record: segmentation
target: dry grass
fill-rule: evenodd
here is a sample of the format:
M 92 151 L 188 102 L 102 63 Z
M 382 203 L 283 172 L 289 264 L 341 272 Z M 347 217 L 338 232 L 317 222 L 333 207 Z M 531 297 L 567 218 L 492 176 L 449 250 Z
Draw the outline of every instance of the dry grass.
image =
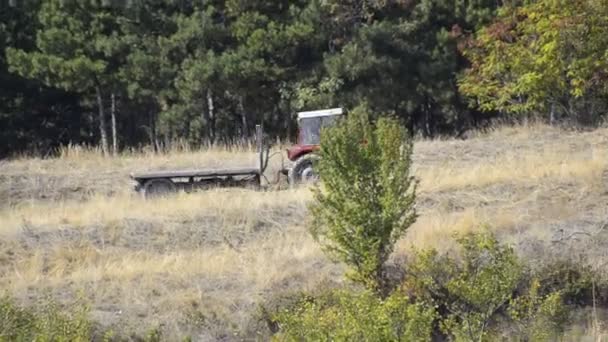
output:
M 250 146 L 234 150 L 216 147 L 201 151 L 178 150 L 163 154 L 141 151 L 127 153 L 119 157 L 103 158 L 98 151 L 73 147 L 63 150 L 57 159 L 17 158 L 0 164 L 0 286 L 24 301 L 31 301 L 49 291 L 58 299 L 71 298 L 82 290 L 92 302 L 94 319 L 123 331 L 137 331 L 157 325 L 170 337 L 193 332 L 200 339 L 230 338 L 232 330 L 244 330 L 257 305 L 282 292 L 313 288 L 322 283 L 342 282 L 343 268 L 328 261 L 305 230 L 307 203 L 311 197 L 308 189 L 259 192 L 244 190 L 220 190 L 146 201 L 130 192 L 129 172 L 157 169 L 256 165 L 257 157 Z M 586 256 L 589 262 L 601 269 L 606 265 L 606 235 L 578 241 L 567 250 L 551 242 L 570 232 L 594 232 L 608 217 L 608 188 L 606 184 L 608 131 L 581 132 L 563 131 L 540 125 L 530 125 L 516 128 L 498 128 L 467 140 L 418 141 L 415 147 L 415 173 L 421 180 L 418 204 L 421 217 L 397 246 L 396 257 L 409 255 L 412 248 L 452 248 L 452 235 L 489 226 L 502 240 L 513 244 L 522 255 L 536 263 L 553 258 Z M 585 334 L 605 338 L 597 324 L 584 329 Z M 275 159 L 269 177 L 279 166 L 281 160 Z
M 309 289 L 324 281 L 339 280 L 342 271 L 340 266 L 329 263 L 301 225 L 305 219 L 305 206 L 310 193 L 305 188 L 293 191 L 259 192 L 242 190 L 214 191 L 147 201 L 138 196 L 96 197 L 84 202 L 70 201 L 56 204 L 35 202 L 5 210 L 1 213 L 0 272 L 0 286 L 23 298 L 35 298 L 50 289 L 57 296 L 71 296 L 84 288 L 94 305 L 96 318 L 142 333 L 140 329 L 162 323 L 173 325 L 167 333 L 175 337 L 186 332 L 184 327 L 188 312 L 194 308 L 207 315 L 226 315 L 223 325 L 214 328 L 223 333 L 230 327 L 228 322 L 244 327 L 257 305 L 277 291 L 288 289 Z M 165 307 L 167 312 L 159 313 Z
M 222 227 L 239 224 L 248 226 L 266 217 L 272 220 L 277 207 L 281 207 L 281 202 L 302 208 L 311 197 L 309 192 L 303 189 L 274 192 L 260 192 L 244 190 L 218 190 L 189 195 L 182 193 L 172 197 L 149 200 L 145 200 L 135 194 L 125 194 L 111 197 L 95 196 L 86 201 L 46 202 L 28 202 L 0 211 L 0 218 L 3 223 L 0 227 L 0 236 L 18 233 L 23 226 L 35 226 L 42 230 L 55 230 L 63 226 L 76 227 L 85 227 L 102 223 L 110 226 L 126 219 L 139 220 L 161 224 L 199 216 L 206 213 L 222 221 Z M 167 229 L 179 229 L 179 226 L 171 226 Z
M 591 184 L 600 180 L 602 173 L 606 168 L 608 161 L 608 156 L 600 150 L 593 149 L 588 154 L 582 153 L 561 153 L 556 151 L 528 154 L 524 154 L 509 152 L 495 159 L 482 163 L 471 165 L 453 165 L 449 162 L 439 167 L 434 166 L 420 169 L 418 173 L 421 180 L 421 189 L 432 192 L 466 188 L 467 187 L 483 187 L 494 184 L 511 182 L 515 181 L 530 184 L 537 184 L 545 179 L 560 180 L 572 180 L 581 184 Z
M 41 200 L 48 201 L 85 200 L 95 196 L 112 196 L 130 193 L 132 186 L 128 174 L 154 170 L 216 168 L 236 167 L 235 168 L 257 166 L 258 156 L 253 147 L 247 145 L 233 148 L 219 147 L 194 151 L 179 149 L 162 153 L 145 150 L 134 152 L 126 152 L 117 157 L 104 157 L 99 150 L 74 146 L 67 147 L 60 151 L 59 157 L 52 159 L 19 157 L 9 161 L 0 161 L 0 207 L 21 206 L 24 202 Z M 273 181 L 283 161 L 278 157 L 274 157 L 267 170 L 267 177 Z

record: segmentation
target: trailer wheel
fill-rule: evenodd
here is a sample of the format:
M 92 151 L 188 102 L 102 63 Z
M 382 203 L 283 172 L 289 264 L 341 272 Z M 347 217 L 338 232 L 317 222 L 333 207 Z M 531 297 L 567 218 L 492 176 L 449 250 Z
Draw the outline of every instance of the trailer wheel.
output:
M 151 179 L 146 181 L 143 187 L 143 193 L 145 198 L 152 198 L 165 196 L 171 193 L 176 192 L 177 188 L 175 184 L 169 179 Z
M 288 175 L 290 184 L 294 185 L 298 184 L 313 183 L 317 182 L 319 179 L 319 175 L 315 169 L 316 163 L 319 159 L 318 155 L 313 154 L 309 154 L 302 157 L 296 161 L 294 165 L 289 171 Z

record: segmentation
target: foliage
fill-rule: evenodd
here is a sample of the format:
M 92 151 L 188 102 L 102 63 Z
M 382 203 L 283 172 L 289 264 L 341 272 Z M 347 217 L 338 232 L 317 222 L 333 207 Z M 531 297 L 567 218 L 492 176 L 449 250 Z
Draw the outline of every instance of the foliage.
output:
M 453 76 L 466 65 L 456 48 L 462 32 L 474 29 L 491 18 L 496 8 L 496 1 L 440 1 L 434 0 L 381 2 L 367 1 L 358 6 L 351 1 L 327 1 L 336 20 L 343 28 L 335 40 L 341 53 L 330 54 L 323 60 L 328 79 L 341 86 L 334 90 L 336 102 L 353 107 L 363 102 L 368 103 L 374 111 L 399 115 L 412 131 L 418 131 L 429 137 L 448 128 L 451 133 L 466 126 L 475 114 L 460 100 Z
M 302 340 L 327 341 L 332 340 L 351 341 L 425 341 L 430 339 L 436 311 L 421 304 L 413 304 L 403 293 L 396 292 L 384 300 L 380 299 L 374 294 L 369 292 L 357 293 L 351 293 L 347 291 L 336 291 L 327 293 L 321 297 L 304 300 L 292 309 L 281 312 L 275 318 L 280 327 L 280 334 L 276 335 L 275 339 L 289 341 Z
M 0 96 L 0 129 L 0 157 L 21 150 L 36 151 L 43 155 L 49 153 L 49 147 L 55 144 L 67 144 L 71 140 L 86 143 L 92 143 L 81 130 L 81 126 L 85 121 L 80 119 L 82 110 L 77 97 L 60 90 L 45 87 L 36 82 L 24 79 L 8 72 L 8 67 L 4 51 L 9 47 L 27 49 L 33 46 L 35 38 L 36 16 L 40 6 L 37 1 L 24 1 L 20 7 L 7 7 L 4 2 L 0 2 Z
M 395 119 L 380 118 L 375 125 L 370 124 L 366 109 L 362 107 L 349 114 L 347 120 L 327 129 L 321 137 L 321 148 L 319 166 L 319 172 L 323 181 L 321 187 L 314 190 L 314 202 L 309 206 L 314 219 L 310 230 L 314 237 L 320 242 L 327 253 L 336 259 L 345 262 L 351 269 L 350 278 L 372 290 L 381 292 L 386 290 L 385 277 L 383 266 L 393 249 L 395 243 L 416 219 L 414 204 L 415 198 L 416 182 L 410 174 L 412 145 L 407 133 Z
M 0 2 L 0 88 L 10 91 L 0 106 L 0 123 L 9 128 L 0 133 L 4 155 L 38 145 L 51 149 L 59 144 L 98 141 L 107 149 L 106 130 L 110 124 L 117 130 L 111 134 L 126 147 L 147 143 L 159 148 L 173 140 L 184 140 L 193 145 L 211 142 L 228 142 L 249 137 L 255 124 L 263 122 L 266 130 L 276 137 L 293 138 L 296 111 L 330 106 L 352 108 L 366 101 L 374 111 L 397 116 L 412 129 L 428 135 L 458 131 L 471 126 L 477 113 L 467 108 L 458 95 L 454 75 L 466 65 L 457 49 L 460 31 L 473 29 L 490 20 L 497 6 L 495 1 L 485 0 L 470 2 L 448 0 L 398 1 L 394 2 L 296 0 L 251 2 L 227 0 L 192 2 L 169 0 L 141 1 L 121 1 L 29 0 Z
M 444 340 L 461 341 L 491 341 L 501 339 L 528 341 L 554 341 L 562 335 L 569 316 L 564 303 L 565 286 L 547 287 L 539 279 L 542 274 L 531 274 L 523 267 L 512 249 L 499 243 L 490 233 L 471 233 L 458 238 L 459 249 L 457 255 L 439 255 L 437 251 L 431 250 L 416 253 L 408 266 L 407 278 L 400 288 L 395 289 L 384 299 L 371 291 L 339 290 L 327 291 L 320 294 L 300 295 L 294 304 L 293 299 L 281 308 L 271 309 L 272 324 L 277 325 L 275 337 L 279 340 L 353 340 L 416 341 Z
M 508 247 L 500 246 L 494 238 L 488 235 L 474 235 L 462 237 L 458 241 L 462 249 L 462 262 L 448 256 L 439 256 L 435 250 L 420 253 L 415 261 L 409 267 L 411 287 L 423 298 L 436 301 L 442 308 L 445 318 L 442 322 L 442 330 L 454 336 L 456 340 L 478 340 L 486 335 L 490 321 L 501 308 L 508 302 L 523 276 L 521 268 L 512 250 Z
M 510 300 L 508 311 L 509 316 L 515 324 L 515 330 L 522 340 L 526 339 L 532 341 L 547 341 L 556 340 L 563 331 L 564 326 L 567 321 L 568 315 L 564 306 L 562 292 L 558 291 L 552 292 L 545 296 L 541 295 L 541 283 L 537 280 L 533 280 L 527 292 L 523 295 L 514 298 Z M 512 331 L 511 335 L 516 335 Z
M 478 31 L 475 39 L 467 44 L 463 54 L 471 61 L 471 66 L 464 74 L 460 82 L 460 89 L 462 93 L 474 99 L 474 104 L 484 110 L 497 110 L 510 113 L 539 113 L 554 120 L 559 113 L 572 118 L 583 118 L 588 114 L 603 114 L 605 106 L 599 107 L 607 93 L 605 83 L 608 67 L 606 56 L 608 44 L 608 5 L 602 0 L 579 0 L 573 1 L 539 0 L 516 6 L 504 6 L 493 24 Z
M 55 0 L 41 2 L 38 18 L 41 27 L 36 34 L 36 51 L 30 51 L 9 47 L 6 52 L 10 71 L 26 78 L 37 79 L 47 86 L 62 89 L 87 96 L 95 91 L 99 116 L 99 124 L 102 150 L 107 153 L 109 149 L 105 121 L 102 87 L 112 87 L 116 81 L 114 60 L 119 58 L 120 45 L 116 33 L 116 16 L 113 15 L 111 7 L 89 1 L 84 2 Z
M 405 289 L 415 297 L 435 304 L 439 309 L 441 330 L 455 341 L 490 340 L 500 333 L 501 321 L 508 318 L 520 328 L 521 339 L 550 340 L 559 332 L 565 322 L 565 315 L 561 292 L 555 290 L 545 294 L 539 292 L 539 283 L 536 279 L 530 282 L 525 270 L 511 248 L 498 243 L 496 239 L 488 233 L 468 234 L 458 239 L 461 252 L 459 258 L 439 254 L 434 250 L 417 253 L 415 260 L 409 264 L 408 277 L 404 285 Z M 528 287 L 527 291 L 521 290 Z
M 562 295 L 564 302 L 569 305 L 580 306 L 586 306 L 603 305 L 608 302 L 608 287 L 604 278 L 599 274 L 593 270 L 588 261 L 583 258 L 579 260 L 558 260 L 541 266 L 534 273 L 540 284 L 540 292 L 544 295 L 558 290 Z
M 10 342 L 14 341 L 21 342 L 29 341 L 38 342 L 59 342 L 112 341 L 131 341 L 156 342 L 164 340 L 161 328 L 157 327 L 149 329 L 142 335 L 135 334 L 121 335 L 110 329 L 101 331 L 89 318 L 90 307 L 81 299 L 62 307 L 52 298 L 45 299 L 31 306 L 21 306 L 12 298 L 5 296 L 0 298 L 0 342 Z M 183 341 L 189 341 L 191 337 L 185 336 Z
M 38 307 L 36 309 L 19 307 L 12 299 L 5 297 L 0 299 L 0 341 L 87 341 L 91 340 L 92 334 L 92 325 L 88 318 L 88 308 L 84 305 L 76 305 L 70 314 L 61 311 L 55 302 L 49 301 Z
M 338 106 L 351 109 L 365 102 L 376 114 L 396 116 L 413 132 L 429 136 L 440 134 L 460 134 L 494 116 L 538 115 L 555 120 L 561 116 L 587 124 L 597 123 L 608 109 L 606 98 L 608 5 L 602 0 L 475 1 L 447 0 L 396 1 L 296 0 L 250 2 L 229 0 L 194 2 L 167 0 L 143 1 L 120 1 L 31 0 L 25 1 L 0 1 L 0 120 L 0 155 L 38 148 L 49 154 L 58 145 L 70 143 L 98 143 L 107 150 L 107 126 L 113 125 L 112 137 L 126 148 L 147 143 L 159 148 L 177 139 L 196 145 L 217 142 L 227 143 L 250 137 L 256 124 L 263 123 L 267 132 L 279 138 L 294 138 L 296 111 Z

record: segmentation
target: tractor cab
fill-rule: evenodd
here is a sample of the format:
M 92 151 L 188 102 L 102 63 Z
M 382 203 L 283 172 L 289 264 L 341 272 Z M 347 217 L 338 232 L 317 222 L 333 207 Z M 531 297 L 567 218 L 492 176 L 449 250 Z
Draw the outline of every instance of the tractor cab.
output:
M 293 166 L 289 171 L 289 178 L 291 183 L 298 183 L 316 180 L 318 178 L 313 168 L 313 162 L 318 158 L 314 152 L 320 149 L 320 137 L 322 128 L 332 125 L 344 113 L 342 108 L 330 109 L 298 113 L 298 130 L 297 143 L 287 150 L 288 159 L 294 162 Z
M 341 109 L 337 109 L 335 110 L 331 110 L 319 112 L 307 112 L 299 113 L 298 118 L 299 131 L 298 138 L 298 144 L 305 145 L 320 145 L 320 134 L 322 128 L 332 125 L 342 113 Z
M 336 109 L 331 109 L 298 113 L 298 128 L 297 143 L 287 150 L 287 154 L 290 161 L 296 161 L 302 156 L 319 149 L 321 130 L 324 127 L 332 125 L 343 113 L 342 108 L 334 108 Z

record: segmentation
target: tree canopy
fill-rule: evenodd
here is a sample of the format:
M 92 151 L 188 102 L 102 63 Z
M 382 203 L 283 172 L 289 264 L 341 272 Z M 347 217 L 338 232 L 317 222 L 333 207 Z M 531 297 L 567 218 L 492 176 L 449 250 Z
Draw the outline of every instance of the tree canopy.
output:
M 48 155 L 59 145 L 70 143 L 98 144 L 107 152 L 140 145 L 165 146 L 178 139 L 190 144 L 229 143 L 249 137 L 260 122 L 273 137 L 292 139 L 296 130 L 295 112 L 337 106 L 351 109 L 365 103 L 376 116 L 396 116 L 413 133 L 425 135 L 458 134 L 496 116 L 539 116 L 554 120 L 566 118 L 585 123 L 595 123 L 605 112 L 606 38 L 608 5 L 599 0 L 549 0 L 527 1 L 464 0 L 373 1 L 369 0 L 292 0 L 268 1 L 216 0 L 199 2 L 176 0 L 120 1 L 106 0 L 0 0 L 0 16 L 0 157 L 29 149 Z
M 461 78 L 460 87 L 462 93 L 474 99 L 474 105 L 483 110 L 496 110 L 506 113 L 536 113 L 553 121 L 561 117 L 575 118 L 583 122 L 597 120 L 606 110 L 606 78 L 608 74 L 608 4 L 600 0 L 540 0 L 521 6 L 505 6 L 498 12 L 498 16 L 492 24 L 480 30 L 474 40 L 468 43 L 464 53 L 472 65 Z

